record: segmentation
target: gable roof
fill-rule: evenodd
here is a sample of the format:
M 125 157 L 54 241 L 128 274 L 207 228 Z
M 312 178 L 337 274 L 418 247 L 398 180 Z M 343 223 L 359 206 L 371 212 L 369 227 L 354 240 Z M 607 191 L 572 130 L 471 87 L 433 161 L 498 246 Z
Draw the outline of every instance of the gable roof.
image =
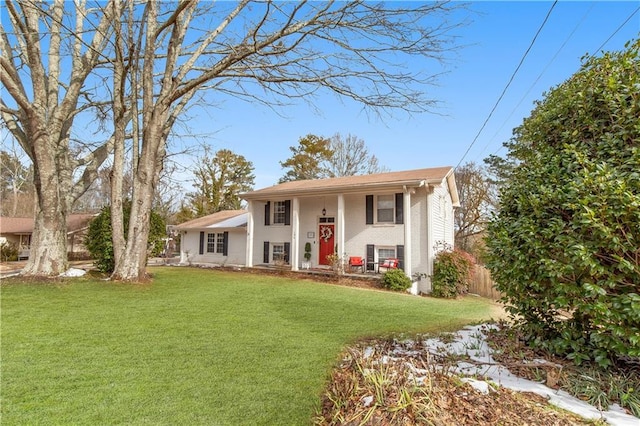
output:
M 20 217 L 0 217 L 0 233 L 5 234 L 32 234 L 34 227 L 34 218 Z M 69 214 L 67 217 L 67 232 L 68 234 L 80 231 L 87 227 L 89 223 L 97 214 Z
M 316 195 L 340 192 L 360 192 L 367 190 L 394 188 L 405 186 L 420 186 L 428 184 L 441 184 L 444 179 L 453 179 L 453 169 L 450 165 L 445 167 L 428 168 L 404 171 L 352 176 L 324 179 L 292 181 L 245 193 L 239 195 L 245 199 L 260 199 L 270 197 L 280 197 L 302 195 Z M 457 202 L 457 188 L 454 196 L 455 180 L 448 183 L 454 202 Z
M 246 226 L 248 212 L 245 210 L 225 210 L 209 215 L 191 220 L 178 225 L 174 228 L 178 230 L 210 228 L 230 228 Z

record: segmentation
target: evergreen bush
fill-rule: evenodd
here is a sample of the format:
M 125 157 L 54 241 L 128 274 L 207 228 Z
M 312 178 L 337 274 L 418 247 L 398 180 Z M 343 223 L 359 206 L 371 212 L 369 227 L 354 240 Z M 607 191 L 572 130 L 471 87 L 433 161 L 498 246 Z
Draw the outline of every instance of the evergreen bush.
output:
M 15 243 L 7 242 L 2 242 L 0 245 L 0 260 L 4 262 L 9 261 L 15 261 L 18 259 L 18 255 L 19 251 L 17 246 Z
M 521 126 L 514 131 L 514 138 L 508 145 L 508 158 L 514 167 L 507 174 L 500 196 L 500 212 L 489 225 L 487 243 L 490 250 L 489 267 L 510 313 L 517 319 L 527 341 L 531 345 L 574 360 L 578 364 L 590 360 L 605 368 L 620 357 L 640 357 L 640 151 L 640 39 L 622 51 L 588 58 L 579 72 L 547 94 Z
M 90 224 L 85 242 L 91 256 L 94 260 L 94 264 L 99 271 L 106 273 L 112 273 L 115 267 L 115 262 L 113 248 L 110 206 L 106 206 L 102 210 L 99 215 L 92 220 Z M 151 210 L 150 217 L 150 227 L 148 247 L 150 256 L 156 256 L 160 255 L 164 247 L 163 239 L 166 238 L 166 228 L 164 219 L 157 213 Z M 128 227 L 131 203 L 127 201 L 123 204 L 125 237 L 126 239 Z
M 385 272 L 382 277 L 382 283 L 383 287 L 391 290 L 398 291 L 404 291 L 410 288 L 412 284 L 411 279 L 400 269 L 392 269 Z

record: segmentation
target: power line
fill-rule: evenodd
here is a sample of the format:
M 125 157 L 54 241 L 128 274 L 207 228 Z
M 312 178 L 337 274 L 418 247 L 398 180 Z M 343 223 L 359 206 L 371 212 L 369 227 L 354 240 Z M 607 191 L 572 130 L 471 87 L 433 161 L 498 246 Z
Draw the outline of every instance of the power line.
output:
M 548 12 L 545 18 L 524 54 L 515 70 L 512 74 L 509 80 L 495 104 L 471 143 L 455 168 L 459 167 L 462 162 L 473 146 L 495 111 L 515 77 L 520 68 L 546 23 L 552 11 L 559 0 L 555 0 Z
M 639 7 L 634 10 L 620 26 L 603 42 L 595 52 L 600 52 L 607 43 L 626 25 L 640 9 L 640 7 Z M 492 155 L 496 155 L 500 150 L 504 148 L 504 146 L 502 145 L 496 149 Z M 588 57 L 591 57 L 595 55 L 595 53 L 591 55 L 588 55 Z
M 630 15 L 613 33 L 605 40 L 595 52 L 600 52 L 603 47 L 625 26 L 638 11 L 640 11 L 640 6 L 633 11 Z M 588 56 L 592 56 L 594 55 L 590 55 Z
M 557 57 L 585 20 L 595 5 L 595 3 L 591 3 L 591 5 L 581 18 L 556 52 L 525 93 L 521 98 L 517 105 L 513 108 L 508 117 L 504 121 L 500 127 L 490 139 L 480 153 L 476 156 L 476 160 L 480 157 L 485 150 L 486 150 L 516 111 L 518 107 L 522 104 L 528 95 L 533 89 Z

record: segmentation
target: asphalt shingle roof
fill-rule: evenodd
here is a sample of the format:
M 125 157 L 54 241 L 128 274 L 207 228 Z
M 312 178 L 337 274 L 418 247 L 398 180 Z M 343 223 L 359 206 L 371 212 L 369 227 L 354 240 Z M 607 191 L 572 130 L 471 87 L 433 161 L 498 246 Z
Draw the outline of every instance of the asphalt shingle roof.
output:
M 292 181 L 241 194 L 243 199 L 257 199 L 270 196 L 284 196 L 298 194 L 305 194 L 312 195 L 318 193 L 324 193 L 342 191 L 356 191 L 365 187 L 392 187 L 407 184 L 417 184 L 422 181 L 428 184 L 441 183 L 454 169 L 450 166 L 393 172 L 324 179 Z
M 199 228 L 205 228 L 228 220 L 243 214 L 247 214 L 247 210 L 225 210 L 209 215 L 191 220 L 178 225 L 175 228 L 179 230 Z M 232 224 L 232 221 L 227 223 Z

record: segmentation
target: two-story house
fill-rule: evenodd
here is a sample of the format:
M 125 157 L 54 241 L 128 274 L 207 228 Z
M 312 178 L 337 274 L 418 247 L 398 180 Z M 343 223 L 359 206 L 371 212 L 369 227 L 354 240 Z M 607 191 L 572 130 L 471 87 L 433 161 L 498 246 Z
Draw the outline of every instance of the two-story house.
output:
M 382 261 L 388 258 L 399 258 L 399 266 L 410 277 L 425 275 L 414 288 L 414 292 L 430 292 L 430 278 L 437 246 L 443 242 L 454 246 L 454 208 L 460 205 L 452 166 L 337 178 L 287 182 L 240 195 L 248 203 L 246 255 L 246 266 L 287 262 L 294 271 L 302 267 L 305 243 L 311 243 L 311 265 L 329 265 L 328 256 L 335 253 L 342 257 L 360 256 L 366 259 L 366 271 L 376 271 Z

